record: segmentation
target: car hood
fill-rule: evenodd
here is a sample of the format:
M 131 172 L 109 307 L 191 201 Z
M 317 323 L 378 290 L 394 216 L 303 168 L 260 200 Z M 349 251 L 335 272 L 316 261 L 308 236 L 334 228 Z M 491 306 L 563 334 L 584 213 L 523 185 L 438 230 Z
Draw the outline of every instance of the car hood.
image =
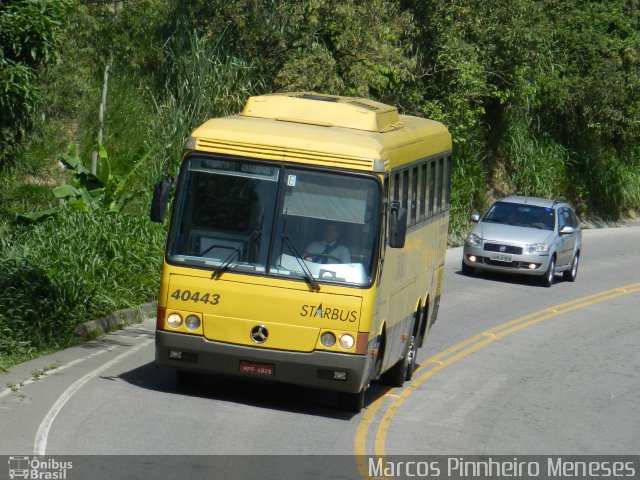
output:
M 471 231 L 485 240 L 503 242 L 513 244 L 525 244 L 544 243 L 550 240 L 553 236 L 553 232 L 548 230 L 502 224 L 494 224 L 481 222 Z

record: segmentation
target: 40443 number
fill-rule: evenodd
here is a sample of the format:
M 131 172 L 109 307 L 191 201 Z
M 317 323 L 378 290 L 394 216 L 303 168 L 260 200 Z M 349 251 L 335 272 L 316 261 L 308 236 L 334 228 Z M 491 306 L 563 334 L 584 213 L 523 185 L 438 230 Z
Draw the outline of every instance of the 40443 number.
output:
M 205 293 L 197 291 L 193 292 L 189 290 L 176 289 L 170 296 L 175 299 L 185 302 L 203 303 L 213 305 L 217 305 L 221 298 L 219 294 L 209 293 Z

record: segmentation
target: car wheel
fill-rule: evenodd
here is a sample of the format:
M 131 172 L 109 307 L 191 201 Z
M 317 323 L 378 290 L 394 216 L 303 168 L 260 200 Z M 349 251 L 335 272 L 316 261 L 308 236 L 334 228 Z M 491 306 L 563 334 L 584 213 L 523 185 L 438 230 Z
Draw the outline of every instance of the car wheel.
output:
M 567 271 L 563 272 L 563 277 L 566 281 L 573 282 L 576 280 L 577 275 L 578 271 L 579 259 L 579 253 L 576 253 L 571 263 L 571 268 Z
M 551 261 L 547 270 L 541 279 L 541 285 L 545 287 L 550 287 L 554 284 L 555 270 L 555 256 L 551 260 Z
M 463 260 L 461 266 L 461 270 L 464 275 L 473 275 L 475 272 L 475 268 L 468 265 Z

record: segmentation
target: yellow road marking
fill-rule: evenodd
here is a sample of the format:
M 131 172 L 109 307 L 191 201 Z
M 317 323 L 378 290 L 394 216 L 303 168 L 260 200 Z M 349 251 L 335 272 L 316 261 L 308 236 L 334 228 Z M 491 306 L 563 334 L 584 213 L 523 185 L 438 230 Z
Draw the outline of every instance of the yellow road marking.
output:
M 443 351 L 428 359 L 417 369 L 415 373 L 427 370 L 396 394 L 396 389 L 392 390 L 394 399 L 384 412 L 378 426 L 374 444 L 374 451 L 376 456 L 384 458 L 387 433 L 393 419 L 406 399 L 420 386 L 438 372 L 455 362 L 488 345 L 506 336 L 560 315 L 574 311 L 591 305 L 603 302 L 634 293 L 640 292 L 640 283 L 635 283 L 580 298 L 549 308 L 523 316 L 511 321 L 502 324 L 467 339 Z M 363 478 L 368 478 L 368 472 L 363 458 L 366 454 L 366 443 L 369 430 L 374 424 L 375 417 L 383 406 L 390 395 L 386 395 L 372 403 L 364 414 L 356 433 L 354 445 L 354 451 L 360 474 Z

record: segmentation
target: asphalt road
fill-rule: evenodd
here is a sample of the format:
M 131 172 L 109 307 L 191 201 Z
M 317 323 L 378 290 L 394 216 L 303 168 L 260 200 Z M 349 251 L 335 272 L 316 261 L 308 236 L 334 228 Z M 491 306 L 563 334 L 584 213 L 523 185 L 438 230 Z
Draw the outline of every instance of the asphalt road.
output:
M 416 455 L 639 454 L 640 441 L 640 226 L 584 231 L 582 260 L 576 283 L 559 280 L 550 288 L 540 287 L 528 279 L 489 275 L 466 277 L 460 273 L 461 249 L 449 249 L 440 315 L 417 359 L 420 367 L 411 382 L 397 390 L 374 384 L 367 394 L 367 406 L 358 416 L 338 409 L 336 394 L 293 387 L 206 376 L 201 386 L 184 390 L 176 386 L 173 373 L 153 367 L 153 319 L 92 342 L 17 366 L 0 377 L 0 455 L 222 455 L 230 462 L 228 455 L 338 455 L 348 459 L 356 455 Z M 157 463 L 157 457 L 150 457 L 148 464 Z

